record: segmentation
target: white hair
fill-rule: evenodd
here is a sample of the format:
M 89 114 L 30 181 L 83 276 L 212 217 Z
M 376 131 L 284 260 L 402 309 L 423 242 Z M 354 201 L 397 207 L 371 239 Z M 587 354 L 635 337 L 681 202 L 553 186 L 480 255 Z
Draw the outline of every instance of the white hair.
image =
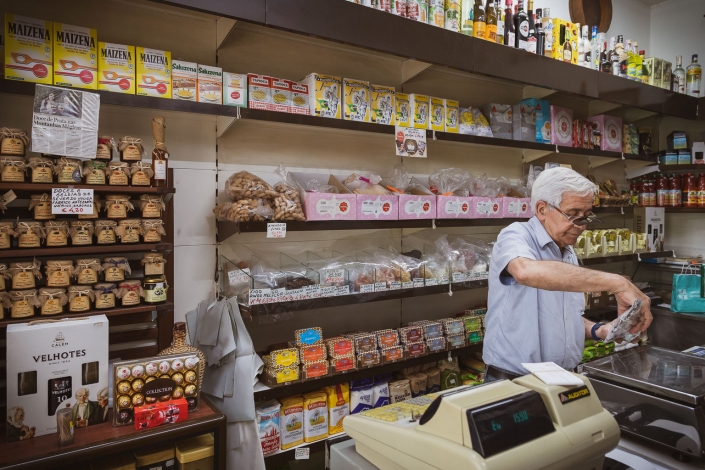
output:
M 568 193 L 583 197 L 591 196 L 596 194 L 598 187 L 589 180 L 575 171 L 564 167 L 558 167 L 542 171 L 533 184 L 531 194 L 531 207 L 536 213 L 538 201 L 543 201 L 555 207 L 559 207 L 562 201 L 564 194 Z

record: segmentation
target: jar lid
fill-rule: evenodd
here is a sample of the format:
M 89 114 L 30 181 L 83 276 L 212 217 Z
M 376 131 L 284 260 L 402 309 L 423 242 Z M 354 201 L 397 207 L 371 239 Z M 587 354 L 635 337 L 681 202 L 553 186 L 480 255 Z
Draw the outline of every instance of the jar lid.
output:
M 111 143 L 112 139 L 113 140 L 112 136 L 108 136 L 104 135 L 102 136 L 98 136 L 98 143 Z
M 68 292 L 71 293 L 78 293 L 87 294 L 92 291 L 92 290 L 91 286 L 81 286 L 73 285 L 68 287 Z
M 82 160 L 64 157 L 62 156 L 57 163 L 60 165 L 65 165 L 74 166 L 72 165 L 80 166 L 82 162 Z
M 125 162 L 121 162 L 117 161 L 118 162 L 111 162 L 108 164 L 108 168 L 111 169 L 124 169 L 129 168 L 129 163 Z
M 44 194 L 32 194 L 29 198 L 34 201 L 39 201 L 43 202 L 52 200 L 51 196 L 47 193 L 42 193 Z
M 163 253 L 154 252 L 156 253 L 146 253 L 143 257 L 142 261 L 141 262 L 142 264 L 153 263 L 165 263 L 166 261 L 163 257 Z
M 105 263 L 114 263 L 112 264 L 123 263 L 129 260 L 125 257 L 108 257 L 103 259 L 104 264 Z
M 94 226 L 93 221 L 77 220 L 73 220 L 69 222 L 71 227 L 83 228 L 92 227 Z
M 10 221 L 0 221 L 0 228 L 6 227 L 11 228 L 15 227 L 14 226 L 14 222 Z
M 95 223 L 95 227 L 98 228 L 113 228 L 117 226 L 117 222 L 116 222 L 112 220 L 97 220 Z
M 80 259 L 76 260 L 77 267 L 79 265 L 83 265 L 100 264 L 100 259 L 96 258 L 93 258 L 89 259 Z
M 46 261 L 46 267 L 57 266 L 72 266 L 74 261 L 70 260 L 50 260 Z
M 84 168 L 88 167 L 91 168 L 103 169 L 107 167 L 108 163 L 107 165 L 105 162 L 93 160 L 89 160 L 89 161 L 84 162 Z
M 35 163 L 44 163 L 51 164 L 53 167 L 53 160 L 50 158 L 42 156 L 36 155 L 32 155 L 28 157 L 28 161 L 30 164 Z
M 0 159 L 0 163 L 6 164 L 13 163 L 17 163 L 21 162 L 23 163 L 26 161 L 24 157 L 14 156 L 1 156 Z
M 141 162 L 135 162 L 130 165 L 134 170 L 134 168 L 141 169 L 151 169 L 151 163 Z
M 0 272 L 7 270 L 7 265 L 3 263 L 0 263 Z
M 113 283 L 98 283 L 93 286 L 94 290 L 100 291 L 103 293 L 107 293 L 111 291 L 113 291 L 117 289 L 117 285 Z
M 43 287 L 38 290 L 39 295 L 50 295 L 65 294 L 66 290 L 62 288 L 57 288 Z
M 141 219 L 125 219 L 119 221 L 119 225 L 123 226 L 138 226 L 142 223 Z
M 45 223 L 45 227 L 48 228 L 66 228 L 69 226 L 68 221 L 48 221 L 46 222 Z
M 20 222 L 17 222 L 17 230 L 19 230 L 23 228 L 39 228 L 43 227 L 43 223 L 41 222 L 29 221 L 24 221 Z
M 127 287 L 135 286 L 139 286 L 141 285 L 141 281 L 139 280 L 124 280 L 126 281 L 122 281 L 119 286 L 121 288 L 124 286 L 129 286 Z
M 36 296 L 38 290 L 34 289 L 26 289 L 28 290 L 10 291 L 9 292 L 10 297 L 14 300 L 19 300 L 24 298 L 25 297 L 29 297 Z
M 126 194 L 110 194 L 105 196 L 105 200 L 108 201 L 112 201 L 110 200 L 116 201 L 123 200 L 128 201 L 130 200 L 130 196 Z
M 157 283 L 161 282 L 166 283 L 166 279 L 164 275 L 155 275 L 151 276 L 146 276 L 143 280 L 144 284 L 151 283 Z
M 11 128 L 3 127 L 0 131 L 0 137 L 6 138 L 7 137 L 13 137 L 23 139 L 28 139 L 27 131 L 17 128 Z
M 146 194 L 144 194 L 139 197 L 140 201 L 144 201 L 156 203 L 159 202 L 163 202 L 163 200 L 162 196 L 157 196 Z
M 11 263 L 10 266 L 11 269 L 15 268 L 24 269 L 37 269 L 41 266 L 40 262 L 35 260 L 36 261 L 30 262 L 19 262 Z

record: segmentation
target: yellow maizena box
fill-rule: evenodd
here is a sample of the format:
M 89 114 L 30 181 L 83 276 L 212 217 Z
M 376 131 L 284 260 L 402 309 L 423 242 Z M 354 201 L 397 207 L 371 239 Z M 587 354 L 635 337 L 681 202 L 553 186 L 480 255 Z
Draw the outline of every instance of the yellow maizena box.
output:
M 309 103 L 311 115 L 330 118 L 341 119 L 341 101 L 342 81 L 340 77 L 311 73 L 301 81 L 308 85 L 309 93 Z
M 55 22 L 53 28 L 54 78 L 54 85 L 92 89 L 98 89 L 98 63 L 97 50 L 98 46 L 97 33 L 95 29 Z
M 441 131 L 445 131 L 445 100 L 441 98 L 431 97 L 430 100 L 430 105 L 428 125 L 429 130 Z
M 423 129 L 428 129 L 429 115 L 429 96 L 417 94 L 410 94 L 409 99 L 412 112 L 412 119 L 413 121 L 410 126 L 411 127 Z
M 374 85 L 370 85 L 370 92 L 371 106 L 370 117 L 370 121 L 377 124 L 391 125 L 395 125 L 395 118 L 396 114 L 395 103 L 395 88 L 393 87 Z
M 353 121 L 370 122 L 370 87 L 369 82 L 344 78 L 343 83 L 344 119 Z
M 4 33 L 4 61 L 5 79 L 46 84 L 53 84 L 53 69 L 52 36 L 53 26 L 52 22 L 10 14 L 4 14 Z
M 459 133 L 459 101 L 451 100 L 445 99 L 445 132 L 454 133 Z
M 171 71 L 171 52 L 152 49 L 137 46 L 136 49 L 137 60 L 136 71 L 136 94 L 138 95 L 159 97 L 164 98 L 171 98 L 172 94 Z
M 123 45 L 103 42 L 99 42 L 98 61 L 98 71 L 99 79 L 97 89 L 130 94 L 135 94 L 135 50 L 134 46 Z
M 401 93 L 397 92 L 395 95 L 396 123 L 397 126 L 406 127 L 411 127 L 412 106 L 410 100 L 410 95 L 405 93 Z

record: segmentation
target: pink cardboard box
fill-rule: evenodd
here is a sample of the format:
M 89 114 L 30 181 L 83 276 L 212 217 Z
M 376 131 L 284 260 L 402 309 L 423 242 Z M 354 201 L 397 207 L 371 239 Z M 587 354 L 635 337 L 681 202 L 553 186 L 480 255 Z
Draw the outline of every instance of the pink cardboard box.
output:
M 471 211 L 472 197 L 447 196 L 438 195 L 437 198 L 437 218 L 440 219 L 465 218 L 471 218 Z
M 395 195 L 379 195 L 357 194 L 357 220 L 399 220 L 399 198 Z
M 551 144 L 562 146 L 573 147 L 573 133 L 572 129 L 573 123 L 573 111 L 569 109 L 551 105 Z
M 480 197 L 470 197 L 471 201 L 470 218 L 502 218 L 502 214 L 503 202 L 501 197 L 496 198 Z
M 357 208 L 357 202 L 356 195 L 351 193 L 342 183 L 332 175 L 291 172 L 291 175 L 299 186 L 299 190 L 305 214 L 307 220 L 356 220 Z M 319 193 L 306 191 L 309 182 L 315 178 L 319 183 L 335 186 L 340 193 Z
M 530 202 L 530 198 L 525 198 L 503 197 L 501 216 L 503 218 L 530 218 L 533 214 Z
M 601 150 L 609 151 L 622 152 L 622 119 L 616 117 L 605 115 L 599 115 L 588 118 L 587 121 L 591 123 L 597 123 L 597 129 L 601 134 Z
M 425 186 L 416 179 L 412 177 L 411 181 L 405 189 L 405 194 L 399 194 L 399 220 L 412 219 L 432 219 L 436 218 L 437 212 L 436 196 Z M 383 184 L 388 184 L 383 181 Z

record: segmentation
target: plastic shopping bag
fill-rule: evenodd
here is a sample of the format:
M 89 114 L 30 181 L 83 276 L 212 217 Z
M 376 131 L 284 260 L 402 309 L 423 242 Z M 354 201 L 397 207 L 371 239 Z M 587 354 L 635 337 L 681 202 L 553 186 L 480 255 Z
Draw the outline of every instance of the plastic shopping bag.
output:
M 701 276 L 696 274 L 677 274 L 673 275 L 672 291 L 671 308 L 673 312 L 686 313 L 705 313 L 705 298 L 701 298 Z

